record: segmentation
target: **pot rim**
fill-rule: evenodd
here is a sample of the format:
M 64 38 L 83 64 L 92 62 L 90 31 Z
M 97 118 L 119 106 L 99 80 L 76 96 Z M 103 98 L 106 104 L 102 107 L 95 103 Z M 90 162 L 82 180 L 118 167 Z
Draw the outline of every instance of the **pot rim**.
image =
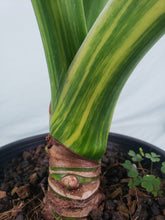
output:
M 110 131 L 108 138 L 108 145 L 112 144 L 117 147 L 122 151 L 125 151 L 134 150 L 137 152 L 141 146 L 143 148 L 144 152 L 151 153 L 149 152 L 154 152 L 160 155 L 161 155 L 161 161 L 165 160 L 165 151 L 149 143 L 139 139 L 132 137 L 124 135 L 111 132 Z M 0 165 L 4 163 L 6 161 L 16 156 L 20 153 L 27 150 L 28 148 L 33 149 L 37 147 L 38 145 L 45 144 L 46 146 L 46 141 L 45 139 L 48 134 L 49 133 L 45 133 L 33 136 L 32 136 L 18 140 L 0 147 Z

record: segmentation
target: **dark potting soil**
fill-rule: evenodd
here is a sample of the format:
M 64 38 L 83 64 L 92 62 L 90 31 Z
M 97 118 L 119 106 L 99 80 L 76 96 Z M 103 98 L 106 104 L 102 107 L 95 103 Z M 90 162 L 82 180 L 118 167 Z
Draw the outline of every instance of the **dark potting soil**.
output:
M 44 145 L 40 145 L 36 150 L 31 150 L 28 152 L 24 152 L 22 155 L 7 162 L 4 167 L 0 171 L 0 220 L 7 220 L 11 219 L 22 220 L 42 220 L 41 211 L 43 207 L 42 201 L 47 187 L 48 168 L 49 164 Z M 129 220 L 127 219 L 136 220 L 165 220 L 165 195 L 156 198 L 139 188 L 130 188 L 129 190 L 127 171 L 123 168 L 122 164 L 128 157 L 126 153 L 120 152 L 116 147 L 112 147 L 108 149 L 102 160 L 101 188 L 105 194 L 106 198 L 102 203 L 99 208 L 92 211 L 88 219 L 95 220 Z M 165 191 L 165 188 L 161 189 Z

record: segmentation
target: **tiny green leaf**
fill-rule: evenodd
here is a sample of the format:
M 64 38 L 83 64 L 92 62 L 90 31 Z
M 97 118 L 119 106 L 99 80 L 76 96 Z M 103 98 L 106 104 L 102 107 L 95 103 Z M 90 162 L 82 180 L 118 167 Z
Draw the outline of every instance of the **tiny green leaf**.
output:
M 135 177 L 132 181 L 131 179 L 128 183 L 128 186 L 133 188 L 134 187 L 138 186 L 141 182 L 141 178 L 142 177 L 139 176 Z
M 151 152 L 151 156 L 157 158 L 155 157 L 160 157 L 160 155 L 155 154 L 157 153 Z
M 141 162 L 143 159 L 140 154 L 136 154 L 133 158 L 132 156 L 132 160 L 135 162 Z
M 143 160 L 142 156 L 139 154 L 138 155 L 137 153 L 136 158 L 132 158 L 135 159 L 133 160 L 139 162 Z
M 153 190 L 153 188 L 152 183 L 148 182 L 149 181 L 145 181 L 141 183 L 142 187 L 146 189 L 148 192 L 152 192 Z
M 153 182 L 152 183 L 154 187 L 155 190 L 159 190 L 160 188 L 161 183 L 160 178 L 156 177 L 158 178 L 155 177 Z
M 139 162 L 143 160 L 142 156 L 140 154 L 136 154 L 133 150 L 130 150 L 128 153 L 129 156 L 131 156 L 133 161 L 135 162 Z
M 158 158 L 151 158 L 152 162 L 159 162 L 161 160 Z
M 128 171 L 128 176 L 130 177 L 134 177 L 134 178 L 138 176 L 138 173 L 136 167 L 132 165 L 134 164 L 131 163 L 131 161 L 127 160 L 123 163 L 123 167 L 127 169 Z
M 147 190 L 149 192 L 150 192 L 155 196 L 156 196 L 160 193 L 161 195 L 160 187 L 161 183 L 160 178 L 157 177 L 157 178 L 153 175 L 147 175 L 142 178 L 141 186 Z
M 134 157 L 136 154 L 133 150 L 129 150 L 128 155 Z
M 123 163 L 123 167 L 129 170 L 130 169 L 132 168 L 132 164 L 131 161 L 127 160 Z
M 140 176 L 136 176 L 138 177 L 134 178 L 134 184 L 136 184 L 136 186 L 140 184 L 141 181 L 141 177 Z
M 162 190 L 159 190 L 158 193 L 159 196 L 162 196 L 163 192 Z
M 151 158 L 151 155 L 149 153 L 145 153 L 145 157 L 149 159 Z
M 132 167 L 128 172 L 128 176 L 130 177 L 134 177 L 134 178 L 138 176 L 138 173 L 135 167 L 132 165 Z
M 161 171 L 163 173 L 165 173 L 165 162 L 162 162 Z
M 143 177 L 143 181 L 145 181 L 148 182 L 146 181 L 150 182 L 151 181 L 152 182 L 154 180 L 155 176 L 153 175 L 147 175 Z
M 160 161 L 160 157 L 159 159 L 160 155 L 155 154 L 157 153 L 151 152 L 151 154 L 147 153 L 146 152 L 145 157 L 149 159 L 153 162 L 159 162 Z
M 139 151 L 142 157 L 143 156 L 144 158 L 144 153 L 142 148 L 140 146 Z

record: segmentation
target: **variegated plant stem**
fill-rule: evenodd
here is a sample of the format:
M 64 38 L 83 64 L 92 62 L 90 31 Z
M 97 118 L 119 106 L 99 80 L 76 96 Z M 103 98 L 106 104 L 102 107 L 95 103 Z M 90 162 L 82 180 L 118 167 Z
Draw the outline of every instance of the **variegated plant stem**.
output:
M 50 132 L 52 136 L 76 153 L 88 158 L 99 161 L 105 152 L 108 134 L 115 105 L 122 89 L 132 71 L 140 60 L 156 41 L 161 37 L 165 30 L 165 0 L 145 0 L 141 1 L 137 0 L 111 0 L 106 6 L 92 27 L 69 68 L 65 82 L 62 86 L 55 110 L 50 121 Z
M 65 1 L 67 0 L 31 0 L 32 2 L 35 13 L 38 23 L 45 51 L 49 73 L 50 82 L 51 88 L 51 111 L 53 114 L 55 107 L 56 103 L 59 92 L 59 89 L 64 82 L 66 75 L 68 69 L 76 53 L 83 41 L 87 33 L 87 30 L 85 18 L 83 4 L 82 0 L 77 1 L 73 0 Z
M 51 102 L 50 133 L 51 137 L 48 144 L 48 149 L 50 160 L 49 183 L 49 187 L 46 199 L 44 214 L 53 218 L 60 218 L 64 219 L 70 217 L 73 219 L 86 217 L 91 210 L 96 207 L 103 198 L 103 196 L 98 189 L 99 185 L 100 161 L 105 151 L 108 134 L 115 106 L 121 91 L 132 71 L 140 60 L 151 47 L 165 32 L 165 0 L 113 0 L 109 1 L 89 0 L 32 0 L 38 21 L 45 49 L 49 71 L 51 87 Z M 101 9 L 106 4 L 105 9 Z

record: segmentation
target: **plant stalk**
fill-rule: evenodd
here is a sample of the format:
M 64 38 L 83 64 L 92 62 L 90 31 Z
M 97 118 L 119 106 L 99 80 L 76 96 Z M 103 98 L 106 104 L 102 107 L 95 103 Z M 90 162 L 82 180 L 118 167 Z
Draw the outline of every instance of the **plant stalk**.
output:
M 153 161 L 151 160 L 150 172 L 152 175 L 153 169 Z
M 143 175 L 145 175 L 145 172 L 143 167 L 141 163 L 142 162 L 138 162 L 139 167 L 142 171 Z
M 113 0 L 108 2 L 106 6 L 90 30 L 69 68 L 65 82 L 61 90 L 56 104 L 56 108 L 50 120 L 50 132 L 53 137 L 70 149 L 76 153 L 93 160 L 100 161 L 106 149 L 107 139 L 114 110 L 116 104 L 123 87 L 136 65 L 151 47 L 165 32 L 165 0 L 145 0 L 141 1 L 137 0 Z
M 60 216 L 63 218 L 86 218 L 93 209 L 97 208 L 104 198 L 103 193 L 99 190 L 100 180 L 99 176 L 101 171 L 100 163 L 84 158 L 76 154 L 52 138 L 50 138 L 47 145 L 49 158 L 49 171 L 48 186 L 48 190 L 45 197 L 45 205 L 44 209 L 42 213 L 45 219 L 52 219 L 56 217 L 56 215 Z

